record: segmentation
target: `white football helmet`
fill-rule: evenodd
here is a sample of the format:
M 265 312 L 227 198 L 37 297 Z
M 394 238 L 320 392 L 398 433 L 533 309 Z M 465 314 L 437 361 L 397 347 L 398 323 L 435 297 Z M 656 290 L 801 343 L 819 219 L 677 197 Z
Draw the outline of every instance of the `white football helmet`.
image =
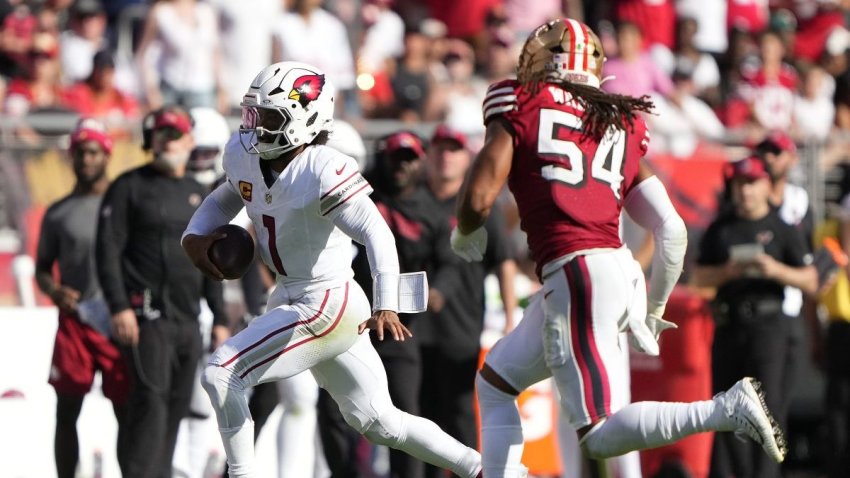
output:
M 213 108 L 205 107 L 195 107 L 189 111 L 194 123 L 192 133 L 195 143 L 195 147 L 187 164 L 188 171 L 196 181 L 210 187 L 224 172 L 223 165 L 223 151 L 231 133 L 227 120 Z
M 320 69 L 307 64 L 298 62 L 280 62 L 268 66 L 256 76 L 242 101 L 242 120 L 239 132 L 242 145 L 249 153 L 257 154 L 264 159 L 273 159 L 304 144 L 308 144 L 322 131 L 332 131 L 335 89 Z

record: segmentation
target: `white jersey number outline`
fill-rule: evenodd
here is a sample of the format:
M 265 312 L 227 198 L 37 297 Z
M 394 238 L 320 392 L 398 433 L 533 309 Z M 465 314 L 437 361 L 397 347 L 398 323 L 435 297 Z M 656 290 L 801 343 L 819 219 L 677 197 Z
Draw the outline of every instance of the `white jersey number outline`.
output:
M 573 187 L 581 187 L 585 182 L 584 155 L 580 148 L 573 141 L 557 139 L 559 128 L 565 128 L 578 131 L 582 128 L 582 119 L 571 113 L 559 110 L 545 108 L 540 110 L 538 140 L 538 154 L 565 158 L 569 161 L 570 169 L 557 165 L 547 165 L 540 170 L 543 178 L 550 181 L 558 181 Z M 620 189 L 623 180 L 622 171 L 626 142 L 626 136 L 623 130 L 611 126 L 600 141 L 591 164 L 591 178 L 608 184 L 618 202 L 621 200 Z

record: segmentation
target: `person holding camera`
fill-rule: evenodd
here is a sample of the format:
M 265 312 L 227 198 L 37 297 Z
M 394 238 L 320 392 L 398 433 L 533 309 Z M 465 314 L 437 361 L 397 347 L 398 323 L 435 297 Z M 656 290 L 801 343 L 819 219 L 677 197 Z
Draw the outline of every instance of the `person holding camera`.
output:
M 782 308 L 785 286 L 795 287 L 808 294 L 813 294 L 817 287 L 817 275 L 805 240 L 800 230 L 784 222 L 769 202 L 772 185 L 768 167 L 761 157 L 751 156 L 730 165 L 726 172 L 733 205 L 710 225 L 701 242 L 694 277 L 697 286 L 717 289 L 713 307 L 716 326 L 713 348 L 713 385 L 715 392 L 726 390 L 741 374 L 761 380 L 770 410 L 781 410 L 780 401 L 786 390 L 782 390 L 791 328 Z M 725 435 L 717 434 L 715 438 L 712 467 L 717 476 L 779 476 L 779 464 L 763 459 L 759 450 Z M 777 414 L 776 418 L 783 427 L 786 416 Z

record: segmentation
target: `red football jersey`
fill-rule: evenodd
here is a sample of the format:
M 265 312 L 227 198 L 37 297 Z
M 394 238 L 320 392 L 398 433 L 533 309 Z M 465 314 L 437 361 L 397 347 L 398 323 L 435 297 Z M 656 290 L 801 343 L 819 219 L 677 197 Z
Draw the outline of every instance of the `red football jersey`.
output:
M 635 183 L 640 163 L 648 144 L 648 132 L 644 121 L 637 117 L 630 131 L 611 128 L 600 140 L 582 134 L 581 106 L 556 84 L 545 84 L 536 95 L 526 90 L 515 80 L 506 80 L 491 85 L 484 103 L 484 124 L 498 117 L 505 119 L 513 130 L 514 152 L 508 184 L 518 204 L 522 230 L 527 233 L 529 247 L 539 272 L 544 264 L 569 253 L 587 249 L 620 247 L 619 220 L 623 200 Z

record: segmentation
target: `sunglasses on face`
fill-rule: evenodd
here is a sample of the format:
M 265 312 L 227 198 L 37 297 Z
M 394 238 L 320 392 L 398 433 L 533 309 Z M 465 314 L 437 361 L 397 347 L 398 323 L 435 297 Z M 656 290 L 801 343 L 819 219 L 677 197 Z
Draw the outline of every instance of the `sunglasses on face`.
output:
M 184 133 L 177 128 L 169 127 L 163 127 L 165 128 L 155 129 L 154 134 L 165 139 L 167 141 L 172 141 L 177 140 L 183 137 Z

